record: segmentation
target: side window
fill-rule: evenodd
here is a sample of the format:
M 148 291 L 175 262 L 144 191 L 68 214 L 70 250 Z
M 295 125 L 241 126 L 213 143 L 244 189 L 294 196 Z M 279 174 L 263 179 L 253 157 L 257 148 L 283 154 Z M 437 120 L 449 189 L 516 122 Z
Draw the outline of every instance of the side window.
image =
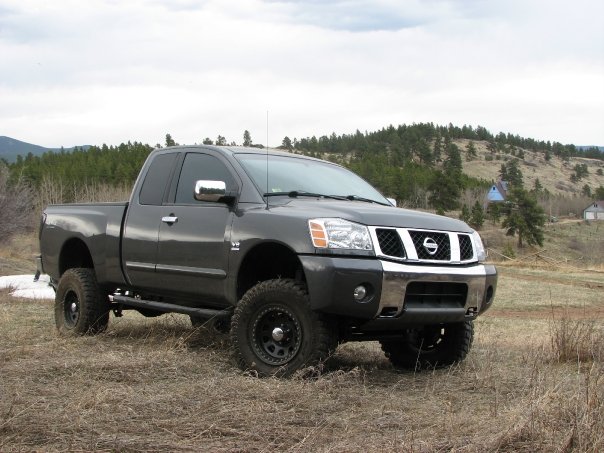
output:
M 163 197 L 177 153 L 167 153 L 156 155 L 149 167 L 140 191 L 139 200 L 140 204 L 147 205 L 161 205 Z
M 188 153 L 185 158 L 178 183 L 175 202 L 177 204 L 198 204 L 201 202 L 194 200 L 194 192 L 196 180 L 212 180 L 225 181 L 227 190 L 231 190 L 234 186 L 234 181 L 233 177 L 224 164 L 217 158 L 208 154 Z

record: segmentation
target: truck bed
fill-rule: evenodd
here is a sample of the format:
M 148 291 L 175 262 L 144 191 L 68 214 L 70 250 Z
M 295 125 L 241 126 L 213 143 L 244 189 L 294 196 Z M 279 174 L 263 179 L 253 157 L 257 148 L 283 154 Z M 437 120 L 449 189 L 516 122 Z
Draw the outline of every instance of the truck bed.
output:
M 125 281 L 121 267 L 120 255 L 121 237 L 124 219 L 128 203 L 124 202 L 107 203 L 56 204 L 47 207 L 42 223 L 40 235 L 41 251 L 44 260 L 43 264 L 44 272 L 50 275 L 52 283 L 57 281 L 64 270 L 79 261 L 83 268 L 85 264 L 92 264 L 96 271 L 98 281 L 101 286 L 108 284 L 123 284 Z M 81 254 L 73 253 L 68 259 L 71 263 L 63 262 L 67 259 L 60 260 L 61 248 L 68 245 L 72 246 L 78 243 L 84 246 Z

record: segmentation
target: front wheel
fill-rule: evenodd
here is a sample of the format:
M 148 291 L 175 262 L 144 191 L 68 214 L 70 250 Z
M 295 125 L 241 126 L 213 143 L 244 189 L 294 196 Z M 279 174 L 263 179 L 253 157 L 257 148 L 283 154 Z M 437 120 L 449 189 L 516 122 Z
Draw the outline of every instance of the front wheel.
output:
M 235 361 L 242 370 L 254 370 L 261 376 L 268 376 L 272 375 L 287 376 L 304 366 L 313 365 L 327 358 L 334 343 L 333 338 L 334 334 L 329 328 L 327 320 L 324 316 L 311 310 L 307 290 L 303 284 L 289 279 L 277 279 L 262 282 L 247 291 L 237 306 L 232 319 L 231 332 Z
M 75 268 L 66 271 L 60 279 L 55 296 L 55 305 L 54 309 L 56 326 L 60 333 L 87 334 L 94 334 L 104 331 L 108 325 L 109 315 L 109 302 L 103 298 L 93 269 L 85 268 Z
M 393 365 L 398 368 L 415 370 L 445 367 L 461 361 L 465 358 L 471 348 L 473 340 L 473 321 L 465 321 L 465 322 L 426 326 L 419 328 L 406 330 L 402 339 L 392 340 L 384 340 L 380 342 L 383 350 Z

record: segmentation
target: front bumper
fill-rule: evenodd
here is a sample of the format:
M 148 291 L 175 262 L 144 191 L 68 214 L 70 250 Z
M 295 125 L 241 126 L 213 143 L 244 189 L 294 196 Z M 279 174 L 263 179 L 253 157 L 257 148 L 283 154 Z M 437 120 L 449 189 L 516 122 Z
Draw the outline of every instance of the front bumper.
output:
M 362 326 L 370 330 L 391 330 L 410 325 L 421 325 L 470 320 L 483 313 L 492 305 L 497 285 L 497 272 L 493 265 L 478 264 L 462 266 L 434 266 L 402 264 L 383 260 L 354 258 L 315 256 L 301 256 L 307 282 L 312 308 L 319 311 L 368 321 Z M 367 288 L 367 297 L 361 301 L 354 300 L 354 289 L 359 286 Z

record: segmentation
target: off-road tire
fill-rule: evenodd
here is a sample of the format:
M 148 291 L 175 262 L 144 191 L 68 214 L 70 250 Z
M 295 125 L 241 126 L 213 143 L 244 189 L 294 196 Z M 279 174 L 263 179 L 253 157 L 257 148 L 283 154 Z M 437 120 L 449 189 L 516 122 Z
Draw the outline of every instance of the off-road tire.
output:
M 471 348 L 473 340 L 473 321 L 445 324 L 414 329 L 408 329 L 405 333 L 403 339 L 380 341 L 382 349 L 393 365 L 397 368 L 412 370 L 420 370 L 446 367 L 464 360 Z
M 327 358 L 331 350 L 337 343 L 334 339 L 335 333 L 325 316 L 311 310 L 306 286 L 302 283 L 289 279 L 275 279 L 259 283 L 246 292 L 235 309 L 231 325 L 231 336 L 234 360 L 240 369 L 254 372 L 260 376 L 289 376 L 297 370 L 306 366 L 316 365 Z
M 95 274 L 93 269 L 85 268 L 73 268 L 65 272 L 60 278 L 55 297 L 55 321 L 58 331 L 63 334 L 75 334 L 79 335 L 100 333 L 107 328 L 109 317 L 109 303 L 102 293 L 98 285 Z

